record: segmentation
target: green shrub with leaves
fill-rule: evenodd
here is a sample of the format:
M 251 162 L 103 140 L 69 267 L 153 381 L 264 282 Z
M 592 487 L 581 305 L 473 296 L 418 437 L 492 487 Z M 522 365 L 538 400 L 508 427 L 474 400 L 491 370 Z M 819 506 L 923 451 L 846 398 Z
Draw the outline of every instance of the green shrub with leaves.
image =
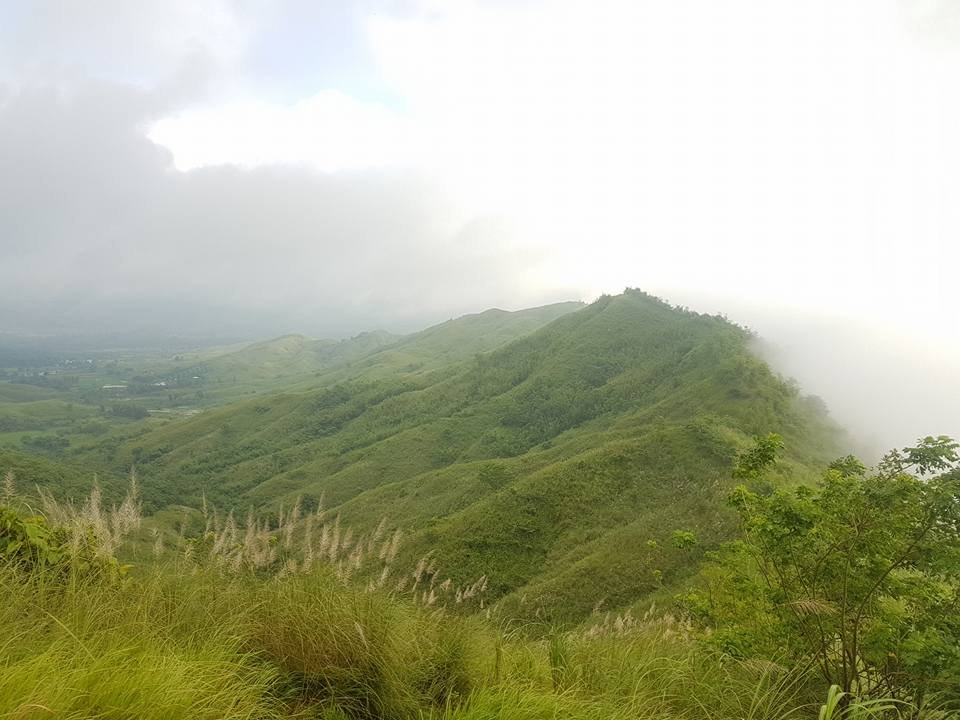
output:
M 711 640 L 730 652 L 771 657 L 784 654 L 793 663 L 817 666 L 825 680 L 838 686 L 841 693 L 918 699 L 930 692 L 957 692 L 960 662 L 960 471 L 956 470 L 958 444 L 947 437 L 921 439 L 916 447 L 890 453 L 873 474 L 852 457 L 833 462 L 817 486 L 765 492 L 739 485 L 730 496 L 742 524 L 742 540 L 723 549 L 705 575 L 704 587 L 684 598 L 687 608 L 706 625 L 716 628 Z M 776 461 L 776 438 L 765 438 L 742 456 L 734 475 L 757 482 Z
M 42 516 L 26 516 L 8 506 L 0 506 L 0 559 L 27 570 L 38 568 L 56 567 L 63 564 L 69 554 L 69 535 L 63 528 L 51 528 Z
M 26 574 L 50 579 L 62 579 L 71 573 L 94 576 L 115 581 L 126 574 L 129 566 L 121 565 L 114 556 L 100 552 L 101 544 L 93 528 L 88 526 L 51 525 L 44 516 L 28 515 L 10 506 L 0 505 L 0 562 Z

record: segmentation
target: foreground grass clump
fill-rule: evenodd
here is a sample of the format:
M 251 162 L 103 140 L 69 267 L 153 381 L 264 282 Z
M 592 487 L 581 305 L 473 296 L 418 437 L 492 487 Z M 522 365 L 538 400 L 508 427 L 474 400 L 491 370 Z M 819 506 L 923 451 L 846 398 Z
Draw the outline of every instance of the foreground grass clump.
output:
M 5 602 L 0 608 L 0 623 L 6 632 L 0 648 L 0 718 L 277 718 L 281 717 L 466 719 L 471 718 L 779 718 L 802 715 L 801 678 L 778 668 L 765 671 L 703 653 L 676 622 L 621 623 L 534 640 L 503 634 L 479 619 L 454 617 L 441 610 L 418 607 L 385 594 L 351 589 L 322 569 L 305 576 L 263 579 L 170 565 L 117 581 L 52 583 L 7 566 L 0 573 Z
M 262 585 L 249 616 L 247 632 L 250 645 L 283 674 L 286 696 L 298 705 L 325 705 L 359 718 L 416 717 L 423 708 L 459 703 L 483 676 L 484 635 L 472 620 L 449 616 L 438 610 L 429 611 L 391 600 L 383 594 L 344 587 L 328 572 L 318 571 L 305 576 L 295 576 Z
M 119 580 L 63 577 L 6 564 L 0 571 L 0 586 L 6 601 L 0 609 L 4 640 L 0 645 L 0 717 L 212 718 L 311 717 L 320 712 L 337 712 L 352 718 L 411 718 L 436 708 L 459 704 L 484 676 L 485 635 L 474 620 L 446 616 L 442 611 L 423 609 L 379 593 L 349 588 L 324 567 L 308 575 L 265 579 L 243 574 L 230 576 L 211 568 L 172 564 Z
M 484 620 L 454 616 L 441 609 L 425 608 L 383 593 L 347 587 L 325 567 L 304 575 L 264 578 L 173 562 L 118 579 L 51 576 L 8 565 L 0 568 L 2 642 L 0 646 L 0 718 L 256 718 L 313 717 L 361 719 L 572 718 L 780 718 L 796 715 L 808 701 L 801 697 L 801 678 L 778 668 L 763 671 L 703 652 L 676 621 L 605 623 L 592 629 L 533 639 L 502 633 Z
M 25 577 L 19 569 L 0 567 L 0 584 L 5 602 L 0 607 L 0 626 L 5 630 L 0 650 L 0 718 L 264 718 L 281 716 L 268 691 L 276 681 L 276 671 L 244 647 L 244 638 L 229 616 L 239 597 L 228 587 L 218 591 L 201 583 L 178 586 L 175 576 L 158 576 L 138 582 L 85 581 L 75 577 L 62 584 L 48 582 L 49 578 L 37 573 Z

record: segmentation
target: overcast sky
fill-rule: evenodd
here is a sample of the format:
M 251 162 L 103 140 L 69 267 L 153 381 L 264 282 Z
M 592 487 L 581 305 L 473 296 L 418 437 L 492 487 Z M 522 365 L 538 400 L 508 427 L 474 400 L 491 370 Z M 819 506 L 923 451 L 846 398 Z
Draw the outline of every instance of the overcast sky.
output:
M 776 364 L 825 397 L 839 419 L 890 445 L 927 433 L 960 433 L 960 5 L 952 0 L 654 0 L 597 1 L 267 0 L 32 0 L 0 3 L 0 330 L 46 332 L 119 330 L 258 336 L 294 331 L 336 337 L 379 326 L 398 332 L 489 306 L 515 308 L 636 287 L 750 325 L 773 343 Z

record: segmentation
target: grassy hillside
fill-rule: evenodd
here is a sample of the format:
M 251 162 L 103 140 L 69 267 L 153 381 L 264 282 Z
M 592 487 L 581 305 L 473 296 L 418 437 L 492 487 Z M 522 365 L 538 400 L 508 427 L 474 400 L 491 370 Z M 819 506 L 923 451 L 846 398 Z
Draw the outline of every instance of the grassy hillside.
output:
M 632 290 L 562 316 L 523 337 L 474 357 L 480 337 L 497 337 L 506 314 L 490 312 L 447 323 L 331 370 L 322 388 L 260 397 L 159 427 L 134 438 L 101 443 L 77 457 L 118 473 L 135 462 L 151 509 L 175 503 L 199 505 L 202 496 L 222 507 L 274 509 L 300 500 L 307 509 L 323 501 L 351 525 L 370 527 L 384 517 L 410 534 L 409 557 L 433 551 L 456 581 L 488 575 L 492 595 L 524 615 L 565 620 L 581 618 L 600 602 L 616 606 L 656 593 L 662 585 L 681 582 L 702 552 L 729 535 L 730 523 L 723 504 L 733 455 L 752 435 L 775 431 L 786 437 L 792 454 L 783 465 L 781 481 L 794 482 L 810 476 L 838 452 L 833 429 L 817 409 L 748 352 L 748 333 L 720 318 L 679 310 L 640 292 Z M 676 530 L 693 532 L 699 540 L 693 547 L 675 547 L 671 539 Z
M 291 385 L 333 366 L 359 358 L 397 341 L 402 337 L 382 331 L 363 332 L 352 338 L 339 341 L 309 338 L 302 335 L 288 335 L 247 345 L 229 352 L 218 354 L 186 368 L 214 392 L 222 395 L 230 392 L 241 394 L 270 387 Z
M 37 488 L 72 497 L 83 497 L 89 492 L 95 476 L 90 472 L 34 454 L 0 448 L 0 475 L 9 477 L 17 491 L 32 494 Z M 109 484 L 108 499 L 112 500 L 117 499 L 122 495 L 121 484 Z
M 5 403 L 27 403 L 53 399 L 58 397 L 58 393 L 53 389 L 21 384 L 11 383 L 0 383 L 0 402 Z
M 412 334 L 400 337 L 374 333 L 366 333 L 336 345 L 322 345 L 327 349 L 322 368 L 314 368 L 308 377 L 284 385 L 284 390 L 310 390 L 348 380 L 361 379 L 367 380 L 415 376 L 455 365 L 496 349 L 528 334 L 559 318 L 582 308 L 584 304 L 577 302 L 564 302 L 517 311 L 493 309 L 452 319 Z M 381 342 L 370 342 L 377 337 Z
M 526 334 L 563 315 L 580 308 L 582 303 L 568 302 L 511 312 L 495 309 L 456 318 L 406 336 L 395 335 L 384 331 L 365 332 L 341 341 L 308 338 L 301 335 L 289 335 L 211 355 L 207 353 L 197 354 L 195 363 L 186 368 L 208 387 L 213 396 L 228 397 L 275 389 L 309 388 L 360 375 L 369 377 L 376 374 L 414 373 L 434 369 L 469 358 L 476 354 L 489 351 Z
M 326 387 L 346 379 L 414 375 L 455 363 L 500 346 L 578 308 L 581 303 L 562 303 L 512 312 L 493 310 L 448 321 L 405 337 L 380 331 L 368 332 L 340 341 L 311 339 L 304 336 L 290 335 L 251 344 L 165 351 L 154 349 L 89 352 L 93 358 L 37 355 L 38 366 L 0 370 L 0 407 L 0 448 L 23 451 L 62 461 L 75 461 L 91 443 L 113 448 L 162 426 L 208 409 L 256 396 Z M 124 476 L 126 471 L 114 463 L 97 463 L 100 474 Z

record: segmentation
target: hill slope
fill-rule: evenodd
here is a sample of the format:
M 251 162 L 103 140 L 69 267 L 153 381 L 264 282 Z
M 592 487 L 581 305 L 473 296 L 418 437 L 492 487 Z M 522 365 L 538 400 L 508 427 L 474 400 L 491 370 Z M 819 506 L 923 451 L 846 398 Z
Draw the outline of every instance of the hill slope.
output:
M 287 335 L 243 346 L 198 353 L 190 362 L 171 365 L 167 374 L 193 378 L 215 404 L 238 400 L 253 394 L 296 389 L 308 389 L 358 375 L 410 373 L 437 368 L 490 350 L 530 332 L 562 315 L 582 307 L 582 303 L 566 302 L 512 312 L 493 309 L 453 319 L 410 335 L 397 335 L 384 331 L 365 332 L 344 340 L 315 339 L 300 335 Z
M 197 366 L 197 371 L 217 377 L 237 378 L 233 381 L 252 382 L 270 380 L 279 380 L 314 373 L 335 365 L 355 359 L 396 341 L 401 337 L 382 331 L 362 333 L 352 338 L 340 341 L 321 339 L 312 339 L 302 335 L 286 335 L 269 340 L 250 344 L 242 348 L 216 356 Z
M 600 600 L 619 605 L 657 591 L 661 584 L 680 581 L 702 551 L 726 537 L 731 527 L 723 504 L 733 455 L 753 434 L 780 432 L 792 451 L 782 470 L 784 482 L 804 477 L 837 453 L 830 423 L 748 351 L 748 333 L 724 320 L 677 309 L 635 290 L 565 314 L 530 334 L 477 357 L 467 323 L 442 325 L 334 370 L 329 383 L 318 389 L 280 394 L 222 408 L 86 454 L 87 459 L 121 469 L 136 461 L 147 499 L 155 508 L 170 503 L 199 503 L 201 493 L 221 506 L 272 508 L 300 497 L 308 508 L 323 500 L 349 523 L 368 527 L 384 517 L 408 530 L 408 558 L 435 550 L 449 573 L 462 580 L 487 574 L 492 593 L 519 612 L 568 619 L 585 615 Z M 673 530 L 691 530 L 701 539 L 696 548 L 673 547 Z M 502 318 L 484 313 L 468 320 L 489 329 Z M 422 365 L 410 371 L 404 361 L 418 356 Z

